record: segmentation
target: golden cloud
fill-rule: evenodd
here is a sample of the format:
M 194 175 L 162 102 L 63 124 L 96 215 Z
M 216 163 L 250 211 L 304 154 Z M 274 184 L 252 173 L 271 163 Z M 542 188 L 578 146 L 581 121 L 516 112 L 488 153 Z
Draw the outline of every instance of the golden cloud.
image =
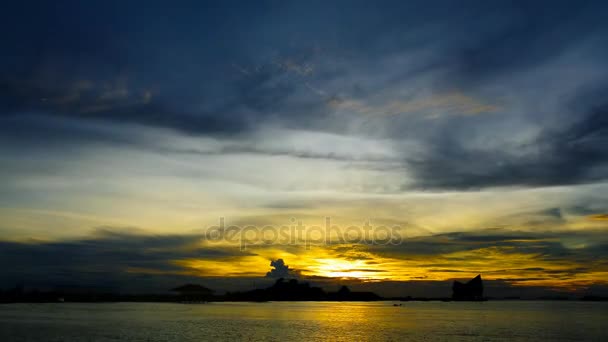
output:
M 589 219 L 596 221 L 608 221 L 608 214 L 596 214 L 588 216 L 588 220 Z

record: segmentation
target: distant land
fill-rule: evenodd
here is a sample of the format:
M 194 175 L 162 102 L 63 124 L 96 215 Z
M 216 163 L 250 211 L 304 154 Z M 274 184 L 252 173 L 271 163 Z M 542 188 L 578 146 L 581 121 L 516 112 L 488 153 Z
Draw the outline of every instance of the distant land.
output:
M 383 297 L 372 292 L 352 291 L 346 286 L 342 286 L 337 292 L 328 292 L 319 287 L 315 287 L 305 282 L 301 282 L 296 279 L 288 279 L 280 278 L 270 287 L 241 292 L 230 292 L 220 295 L 213 294 L 215 291 L 199 284 L 187 284 L 171 289 L 172 294 L 122 294 L 93 291 L 43 291 L 33 290 L 25 291 L 23 285 L 4 291 L 0 291 L 0 303 L 42 303 L 65 302 L 163 302 L 186 303 L 225 302 L 259 302 L 282 301 L 475 301 L 498 300 L 571 300 L 565 296 L 547 296 L 525 299 L 518 297 L 484 297 L 481 276 L 479 275 L 466 283 L 454 281 L 452 297 Z M 594 296 L 585 296 L 577 299 L 585 301 L 608 301 L 608 297 Z

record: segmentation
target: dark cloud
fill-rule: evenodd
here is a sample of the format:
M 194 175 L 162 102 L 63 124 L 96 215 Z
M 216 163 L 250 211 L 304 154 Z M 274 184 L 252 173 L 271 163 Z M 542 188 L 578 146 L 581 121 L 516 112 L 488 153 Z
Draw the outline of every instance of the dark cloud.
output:
M 302 102 L 293 96 L 296 88 L 304 88 L 304 81 L 330 81 L 356 71 L 351 69 L 362 66 L 366 69 L 379 57 L 422 47 L 436 50 L 432 60 L 419 70 L 429 71 L 429 67 L 452 70 L 448 87 L 467 79 L 516 70 L 539 64 L 556 55 L 583 35 L 596 33 L 600 11 L 585 4 L 553 3 L 551 7 L 523 2 L 502 2 L 491 6 L 440 2 L 433 5 L 388 2 L 382 7 L 370 6 L 364 2 L 327 4 L 269 4 L 262 6 L 217 4 L 211 7 L 196 3 L 168 8 L 152 2 L 147 7 L 111 2 L 87 6 L 67 0 L 49 8 L 13 4 L 4 11 L 3 22 L 6 27 L 3 41 L 12 51 L 0 73 L 1 103 L 5 111 L 43 110 L 87 118 L 82 109 L 100 108 L 101 103 L 116 110 L 97 111 L 96 117 L 139 122 L 201 133 L 248 128 L 239 124 L 274 116 L 303 124 L 324 107 L 309 100 Z M 118 101 L 100 103 L 101 89 L 121 79 L 127 84 L 128 95 Z M 361 97 L 369 94 L 370 86 L 356 81 L 346 85 L 342 92 Z M 142 97 L 146 90 L 154 90 L 154 101 L 146 105 L 133 105 L 136 95 Z M 64 100 L 74 98 L 76 85 L 81 85 L 89 81 L 88 89 L 80 89 L 80 99 L 67 107 Z M 397 78 L 411 76 L 410 70 L 393 70 Z M 296 119 L 299 113 L 307 113 L 307 118 Z M 272 27 L 265 21 L 273 16 Z M 317 20 L 304 19 L 305 14 Z
M 132 233 L 114 229 L 99 229 L 91 238 L 58 242 L 33 241 L 27 242 L 14 242 L 4 241 L 0 242 L 0 263 L 3 270 L 2 275 L 3 287 L 10 286 L 16 282 L 36 283 L 48 286 L 63 284 L 81 285 L 86 284 L 137 287 L 125 282 L 125 278 L 146 272 L 164 274 L 168 277 L 183 274 L 185 269 L 172 262 L 176 260 L 188 259 L 217 260 L 236 256 L 249 255 L 236 248 L 200 247 L 199 243 L 203 240 L 203 235 L 148 235 L 141 233 Z M 146 287 L 151 284 L 141 284 Z
M 226 82 L 226 66 L 234 54 L 222 43 L 235 37 L 229 25 L 218 25 L 217 16 L 229 20 L 240 16 L 228 6 L 219 5 L 212 10 L 201 7 L 199 11 L 178 7 L 168 9 L 152 3 L 144 8 L 111 2 L 86 6 L 73 1 L 63 1 L 49 7 L 43 4 L 32 6 L 13 4 L 5 6 L 1 19 L 3 44 L 12 53 L 3 55 L 0 70 L 0 107 L 3 116 L 34 112 L 73 117 L 83 120 L 98 119 L 171 128 L 191 133 L 220 133 L 244 130 L 248 120 L 244 112 L 235 106 L 219 111 L 217 90 L 223 87 L 216 82 Z M 217 39 L 202 39 L 195 31 L 204 32 L 216 29 Z M 208 112 L 212 107 L 216 112 Z
M 485 33 L 475 35 L 473 40 L 464 40 L 464 44 L 457 53 L 452 65 L 453 69 L 451 75 L 460 82 L 484 87 L 484 82 L 515 72 L 524 72 L 559 57 L 583 39 L 605 33 L 607 25 L 596 25 L 601 19 L 598 10 L 606 5 L 591 1 L 573 3 L 565 1 L 553 1 L 550 9 L 543 2 L 512 1 L 514 2 L 501 2 L 483 14 L 486 20 L 497 19 L 495 26 L 486 22 Z M 602 58 L 608 51 L 605 47 L 599 47 L 594 51 L 596 58 Z
M 608 152 L 604 147 L 608 142 L 608 105 L 601 103 L 585 112 L 577 113 L 574 122 L 556 130 L 545 129 L 533 142 L 525 142 L 512 150 L 508 146 L 488 148 L 481 147 L 466 147 L 464 138 L 457 133 L 443 131 L 433 140 L 429 142 L 428 150 L 424 156 L 417 160 L 410 160 L 408 164 L 417 180 L 415 187 L 427 189 L 478 189 L 487 187 L 510 186 L 545 186 L 589 183 L 605 180 L 608 175 Z
M 547 231 L 532 232 L 528 231 L 515 231 L 503 229 L 487 229 L 477 231 L 444 233 L 421 237 L 417 237 L 405 239 L 401 244 L 393 246 L 385 245 L 366 245 L 365 249 L 379 255 L 401 258 L 407 258 L 411 256 L 429 256 L 446 255 L 459 252 L 470 252 L 490 248 L 494 248 L 505 254 L 528 254 L 537 256 L 541 260 L 577 261 L 591 263 L 606 251 L 602 248 L 606 242 L 606 238 L 600 230 L 588 231 L 559 231 L 555 232 Z M 441 267 L 441 265 L 428 264 L 427 267 Z M 463 262 L 469 257 L 464 256 Z
M 425 153 L 413 154 L 405 150 L 401 159 L 374 163 L 376 169 L 403 168 L 414 180 L 404 188 L 458 191 L 498 186 L 551 186 L 551 185 L 578 184 L 606 180 L 606 87 L 594 85 L 591 80 L 577 83 L 577 86 L 569 86 L 570 76 L 564 76 L 559 90 L 548 89 L 544 95 L 549 100 L 561 99 L 563 93 L 574 100 L 563 104 L 560 113 L 537 113 L 533 105 L 518 109 L 516 116 L 527 118 L 514 127 L 504 116 L 426 119 L 406 115 L 388 117 L 338 111 L 329 104 L 354 100 L 370 106 L 373 115 L 383 111 L 371 105 L 406 100 L 412 95 L 427 91 L 437 95 L 456 88 L 474 97 L 500 98 L 504 91 L 518 91 L 527 76 L 573 51 L 576 56 L 566 60 L 571 67 L 588 65 L 600 74 L 608 56 L 607 44 L 602 44 L 608 28 L 601 15 L 606 7 L 602 2 L 545 2 L 503 1 L 491 4 L 442 2 L 406 3 L 387 1 L 384 6 L 371 6 L 365 2 L 299 4 L 268 2 L 255 7 L 249 4 L 217 4 L 213 6 L 192 2 L 189 5 L 168 7 L 153 2 L 144 7 L 116 2 L 86 5 L 71 1 L 36 6 L 10 4 L 0 16 L 4 48 L 12 53 L 0 57 L 0 116 L 4 126 L 0 129 L 10 135 L 11 119 L 34 113 L 47 119 L 40 119 L 31 128 L 21 127 L 20 136 L 72 140 L 99 139 L 100 136 L 86 132 L 72 135 L 61 130 L 43 130 L 53 117 L 60 121 L 67 118 L 101 125 L 102 122 L 170 128 L 191 135 L 239 135 L 270 125 L 393 139 L 398 147 L 403 139 L 415 139 Z M 217 153 L 266 153 L 307 158 L 345 159 L 345 156 L 289 150 L 263 151 L 248 142 Z M 533 141 L 501 142 L 507 139 L 503 131 L 550 122 Z M 492 147 L 471 143 L 497 132 Z M 585 84 L 589 89 L 577 89 L 579 83 Z M 525 89 L 518 95 L 527 100 Z M 403 88 L 413 92 L 403 96 Z
M 115 123 L 138 124 L 175 129 L 188 133 L 206 134 L 215 134 L 234 133 L 245 129 L 249 123 L 246 117 L 238 118 L 207 113 L 203 111 L 189 112 L 185 108 L 164 103 L 162 99 L 153 99 L 153 95 L 147 90 L 136 90 L 116 87 L 126 87 L 126 85 L 111 85 L 106 90 L 104 86 L 93 85 L 85 90 L 71 89 L 73 86 L 66 89 L 60 89 L 62 80 L 57 80 L 48 84 L 38 85 L 8 83 L 0 84 L 1 91 L 0 102 L 5 117 L 34 113 L 41 113 L 60 118 L 65 117 L 86 120 L 106 121 Z
M 551 208 L 541 212 L 541 213 L 559 220 L 562 220 L 563 218 L 562 212 L 560 208 Z

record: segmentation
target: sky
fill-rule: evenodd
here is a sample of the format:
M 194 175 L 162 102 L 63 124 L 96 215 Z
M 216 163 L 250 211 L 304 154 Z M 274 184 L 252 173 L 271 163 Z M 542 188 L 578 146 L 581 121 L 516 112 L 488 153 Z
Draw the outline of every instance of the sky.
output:
M 138 1 L 24 1 L 0 4 L 0 246 L 0 289 L 20 283 L 37 287 L 101 287 L 118 291 L 160 291 L 190 280 L 217 289 L 246 289 L 286 275 L 326 286 L 350 285 L 392 295 L 448 295 L 450 281 L 482 274 L 493 294 L 561 292 L 608 293 L 608 23 L 604 18 L 608 6 L 604 1 L 424 1 Z M 367 223 L 372 233 L 387 232 L 388 240 L 318 238 L 332 226 L 334 236 L 360 232 Z M 289 237 L 298 224 L 306 226 L 304 239 L 270 241 L 259 234 L 264 226 L 276 238 L 282 226 Z M 232 226 L 237 236 L 225 236 Z

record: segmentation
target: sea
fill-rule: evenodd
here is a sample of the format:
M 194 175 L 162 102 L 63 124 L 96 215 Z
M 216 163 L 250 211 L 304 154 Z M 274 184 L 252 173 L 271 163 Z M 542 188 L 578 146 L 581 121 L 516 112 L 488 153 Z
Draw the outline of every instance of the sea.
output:
M 198 304 L 152 303 L 63 303 L 41 304 L 0 304 L 0 341 L 149 341 L 404 341 L 608 341 L 608 302 L 557 301 L 415 302 L 268 302 L 262 303 L 234 302 L 222 302 Z

